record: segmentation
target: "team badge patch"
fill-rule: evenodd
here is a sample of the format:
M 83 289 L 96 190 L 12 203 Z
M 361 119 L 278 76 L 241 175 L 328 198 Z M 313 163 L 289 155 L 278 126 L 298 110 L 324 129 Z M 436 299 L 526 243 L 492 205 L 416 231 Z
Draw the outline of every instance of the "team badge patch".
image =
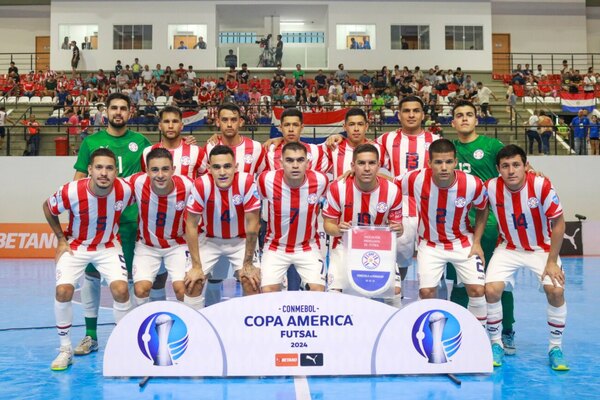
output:
M 185 156 L 181 157 L 181 163 L 183 166 L 187 166 L 191 164 L 191 158 L 188 156 Z
M 382 213 L 386 212 L 388 209 L 388 204 L 384 202 L 379 202 L 376 207 L 377 212 Z
M 137 143 L 133 142 L 130 142 L 128 146 L 128 147 L 130 151 L 134 152 L 138 151 L 138 147 Z
M 182 199 L 182 201 L 178 201 L 175 206 L 175 209 L 178 211 L 180 211 L 184 209 L 185 207 L 185 203 Z
M 241 195 L 237 194 L 233 196 L 232 200 L 234 205 L 238 205 L 242 204 L 243 200 L 243 197 Z
M 309 204 L 316 204 L 318 200 L 317 194 L 313 193 L 311 193 L 310 195 L 309 193 L 307 200 Z
M 244 163 L 247 164 L 252 164 L 254 160 L 254 159 L 253 155 L 249 154 L 245 154 L 247 155 L 244 155 Z
M 537 208 L 539 204 L 539 200 L 538 199 L 534 197 L 531 197 L 527 200 L 527 204 L 529 208 Z
M 456 207 L 461 208 L 465 207 L 466 203 L 467 203 L 465 198 L 463 197 L 457 197 L 454 202 Z
M 480 160 L 484 157 L 485 154 L 483 150 L 479 149 L 478 149 L 474 151 L 473 156 L 475 159 Z
M 117 201 L 114 205 L 113 207 L 115 211 L 121 211 L 123 208 L 123 202 L 121 201 Z

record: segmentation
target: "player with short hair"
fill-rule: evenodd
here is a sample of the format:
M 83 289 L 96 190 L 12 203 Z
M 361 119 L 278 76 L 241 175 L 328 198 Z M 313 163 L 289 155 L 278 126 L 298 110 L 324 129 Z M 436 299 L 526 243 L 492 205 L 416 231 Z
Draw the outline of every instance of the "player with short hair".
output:
M 200 292 L 187 292 L 183 283 L 188 265 L 189 252 L 185 239 L 185 214 L 186 204 L 194 183 L 186 176 L 176 175 L 172 154 L 168 149 L 158 147 L 150 151 L 146 157 L 147 172 L 134 175 L 128 179 L 134 190 L 139 212 L 139 233 L 133 261 L 133 276 L 135 287 L 135 301 L 138 306 L 150 301 L 149 294 L 162 263 L 170 274 L 177 299 L 196 309 L 200 308 Z
M 480 242 L 487 218 L 487 198 L 482 180 L 472 175 L 457 170 L 456 147 L 448 139 L 438 139 L 429 146 L 428 168 L 410 172 L 402 178 L 402 193 L 419 200 L 416 203 L 419 221 L 418 226 L 419 242 L 417 260 L 419 283 L 419 297 L 423 299 L 436 297 L 436 289 L 449 261 L 455 265 L 460 280 L 465 286 L 469 296 L 468 309 L 485 327 L 487 319 L 484 291 L 485 278 L 483 253 Z M 472 206 L 476 209 L 476 221 L 474 230 L 467 216 Z
M 258 180 L 258 191 L 261 197 L 268 202 L 268 225 L 261 263 L 262 278 L 261 283 L 263 292 L 280 291 L 287 270 L 293 264 L 302 279 L 309 286 L 310 290 L 324 291 L 325 287 L 324 265 L 319 249 L 319 240 L 317 232 L 317 218 L 320 207 L 320 199 L 324 196 L 328 182 L 327 177 L 322 173 L 308 169 L 307 147 L 298 142 L 290 142 L 283 146 L 281 154 L 282 169 L 262 172 Z M 301 120 L 298 116 L 286 117 L 285 121 L 295 124 Z
M 88 173 L 88 166 L 92 152 L 103 147 L 111 149 L 115 154 L 117 161 L 117 172 L 119 177 L 127 177 L 141 171 L 140 159 L 145 148 L 151 145 L 150 141 L 144 136 L 127 128 L 127 124 L 130 117 L 131 102 L 129 97 L 121 93 L 113 93 L 107 97 L 107 108 L 108 124 L 107 128 L 87 137 L 81 144 L 74 167 L 76 171 L 74 178 L 76 180 L 86 177 Z M 85 336 L 74 350 L 75 355 L 86 355 L 98 350 L 97 337 L 97 320 L 100 301 L 100 275 L 90 264 L 86 270 L 84 282 L 81 291 L 81 295 L 84 312 L 86 328 Z M 119 234 L 128 273 L 131 274 L 132 264 L 135 244 L 137 237 L 137 207 L 131 206 L 123 211 L 119 226 Z
M 336 180 L 330 186 L 327 192 L 327 202 L 323 212 L 325 232 L 334 238 L 330 255 L 330 260 L 327 277 L 329 290 L 342 291 L 348 287 L 344 249 L 341 242 L 341 237 L 344 231 L 356 226 L 372 225 L 379 226 L 389 225 L 390 229 L 401 235 L 402 231 L 402 192 L 395 184 L 377 175 L 379 168 L 379 152 L 374 145 L 366 143 L 357 146 L 352 153 L 352 161 L 350 167 L 353 174 L 344 180 Z M 390 304 L 401 308 L 400 281 L 398 272 L 396 292 L 394 298 L 390 299 Z
M 195 182 L 187 206 L 188 215 L 186 221 L 186 240 L 188 244 L 193 267 L 198 273 L 197 279 L 201 281 L 200 288 L 202 288 L 205 276 L 210 276 L 216 264 L 223 261 L 233 266 L 236 275 L 240 280 L 245 295 L 258 293 L 260 285 L 260 270 L 253 265 L 253 259 L 258 237 L 260 204 L 253 175 L 237 172 L 234 151 L 226 145 L 217 145 L 211 151 L 209 157 L 209 173 L 199 178 Z M 204 222 L 204 234 L 198 239 L 198 225 L 201 215 Z
M 494 366 L 502 366 L 504 353 L 500 327 L 503 317 L 503 311 L 500 297 L 506 285 L 514 285 L 514 275 L 522 267 L 530 269 L 537 277 L 543 286 L 547 299 L 547 321 L 549 328 L 549 361 L 552 369 L 562 371 L 569 369 L 562 352 L 562 337 L 566 322 L 567 308 L 564 294 L 565 276 L 559 256 L 565 230 L 565 224 L 562 207 L 555 189 L 547 178 L 526 172 L 527 156 L 523 149 L 515 145 L 508 145 L 498 152 L 496 159 L 497 170 L 500 176 L 489 180 L 485 183 L 489 197 L 489 206 L 497 218 L 500 234 L 500 240 L 487 269 L 485 292 L 487 300 L 487 327 L 492 345 Z
M 125 181 L 117 177 L 117 160 L 111 149 L 101 148 L 91 153 L 88 168 L 89 177 L 68 183 L 60 187 L 57 192 L 43 204 L 45 217 L 58 240 L 55 259 L 56 263 L 56 291 L 54 308 L 57 328 L 60 339 L 60 352 L 51 365 L 51 369 L 58 371 L 67 369 L 72 363 L 73 352 L 70 335 L 70 329 L 72 325 L 72 299 L 76 283 L 83 274 L 87 264 L 91 262 L 108 282 L 114 299 L 113 310 L 115 321 L 118 323 L 131 307 L 128 290 L 126 265 L 122 249 L 117 237 L 120 221 L 125 209 L 135 201 L 131 186 Z M 69 210 L 69 223 L 67 231 L 63 233 L 58 217 L 63 212 Z

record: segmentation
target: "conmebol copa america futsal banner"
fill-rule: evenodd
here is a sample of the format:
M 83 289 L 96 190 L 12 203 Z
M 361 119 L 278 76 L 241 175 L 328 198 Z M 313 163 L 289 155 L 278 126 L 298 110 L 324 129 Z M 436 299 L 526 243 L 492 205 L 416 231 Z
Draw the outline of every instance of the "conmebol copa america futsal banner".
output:
M 492 373 L 492 359 L 489 341 L 483 328 L 467 310 L 453 303 L 441 300 L 426 300 L 415 302 L 400 310 L 371 299 L 334 293 L 306 292 L 280 292 L 233 299 L 196 312 L 184 304 L 176 302 L 152 302 L 134 309 L 116 326 L 109 339 L 104 356 L 104 375 L 113 377 L 242 376 L 337 375 L 484 373 Z

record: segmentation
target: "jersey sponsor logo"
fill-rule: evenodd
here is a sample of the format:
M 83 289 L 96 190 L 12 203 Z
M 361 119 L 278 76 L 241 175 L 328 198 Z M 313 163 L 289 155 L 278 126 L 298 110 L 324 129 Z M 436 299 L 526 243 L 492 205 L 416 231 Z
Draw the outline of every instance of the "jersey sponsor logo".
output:
M 465 206 L 467 202 L 465 198 L 463 197 L 457 197 L 454 202 L 456 207 L 461 208 L 465 207 Z
M 140 326 L 137 337 L 139 349 L 146 358 L 151 361 L 157 366 L 172 366 L 184 354 L 187 349 L 189 342 L 189 336 L 187 327 L 181 318 L 174 314 L 163 312 L 158 312 L 147 317 Z
M 307 202 L 310 204 L 316 204 L 318 200 L 318 197 L 316 193 L 310 193 L 307 198 Z
M 529 197 L 527 201 L 527 204 L 529 208 L 537 208 L 539 204 L 539 200 L 538 199 L 534 197 Z
M 237 194 L 233 196 L 232 200 L 234 205 L 238 205 L 242 204 L 243 200 L 243 197 L 241 195 Z
M 137 143 L 133 142 L 130 142 L 128 146 L 128 147 L 130 151 L 134 152 L 138 151 L 138 147 Z
M 453 315 L 446 311 L 442 310 L 431 310 L 422 314 L 416 321 L 412 329 L 412 340 L 415 350 L 430 363 L 437 364 L 441 364 L 449 362 L 461 347 L 462 341 L 462 333 L 460 325 L 458 321 Z
M 121 211 L 123 208 L 123 201 L 120 200 L 116 202 L 115 203 L 113 207 L 115 211 Z
M 379 202 L 376 207 L 377 212 L 382 213 L 386 212 L 388 209 L 388 204 L 384 202 Z
M 182 156 L 181 159 L 181 163 L 183 166 L 187 166 L 191 164 L 191 158 L 188 156 Z
M 249 154 L 245 154 L 243 159 L 245 164 L 252 164 L 254 160 L 254 159 L 253 155 Z
M 367 251 L 369 252 L 364 253 L 362 257 L 362 264 L 365 268 L 370 269 L 375 269 L 380 266 L 381 259 L 377 252 L 371 251 Z
M 473 156 L 476 160 L 482 160 L 485 154 L 483 150 L 482 149 L 478 149 L 474 151 Z
M 183 200 L 176 202 L 175 209 L 178 211 L 180 211 L 184 209 L 185 207 L 185 202 Z

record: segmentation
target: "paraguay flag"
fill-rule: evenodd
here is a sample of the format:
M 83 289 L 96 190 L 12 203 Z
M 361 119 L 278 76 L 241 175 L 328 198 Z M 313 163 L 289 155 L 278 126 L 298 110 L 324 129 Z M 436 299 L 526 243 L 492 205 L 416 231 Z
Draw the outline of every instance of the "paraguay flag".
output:
M 314 113 L 310 112 L 303 113 L 303 117 L 304 129 L 302 135 L 301 141 L 307 143 L 322 143 L 330 135 L 334 133 L 339 133 L 343 132 L 343 123 L 348 109 L 344 108 L 339 110 L 318 112 Z M 281 115 L 286 108 L 280 107 L 273 107 L 273 113 L 270 136 L 272 138 L 281 137 L 282 133 L 279 128 Z
M 192 131 L 197 128 L 205 125 L 206 121 L 207 109 L 203 109 L 198 111 L 183 111 L 183 120 L 184 126 L 183 130 L 188 132 Z
M 595 97 L 593 92 L 589 93 L 582 92 L 580 93 L 570 93 L 562 90 L 560 94 L 562 107 L 563 111 L 568 112 L 577 112 L 582 109 L 588 110 L 590 113 L 595 107 Z

